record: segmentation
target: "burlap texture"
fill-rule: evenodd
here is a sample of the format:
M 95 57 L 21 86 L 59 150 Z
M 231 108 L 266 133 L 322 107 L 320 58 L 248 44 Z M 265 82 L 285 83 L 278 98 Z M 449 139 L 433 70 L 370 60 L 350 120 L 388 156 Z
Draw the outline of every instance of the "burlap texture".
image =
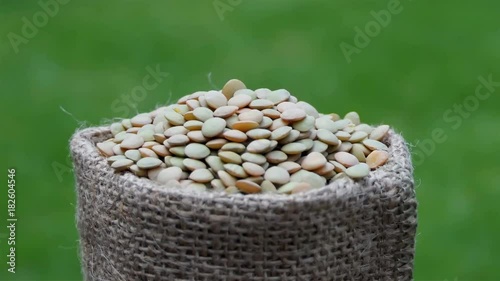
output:
M 323 188 L 302 194 L 287 196 L 265 195 L 228 195 L 217 193 L 194 194 L 164 187 L 144 178 L 138 178 L 130 173 L 115 174 L 97 150 L 94 144 L 111 136 L 106 127 L 79 130 L 71 139 L 71 151 L 75 168 L 77 196 L 77 226 L 79 231 L 82 268 L 86 280 L 254 280 L 258 281 L 325 280 L 412 280 L 415 235 L 417 222 L 416 215 L 416 202 L 409 151 L 402 137 L 391 131 L 385 141 L 390 147 L 390 161 L 362 180 L 341 179 Z

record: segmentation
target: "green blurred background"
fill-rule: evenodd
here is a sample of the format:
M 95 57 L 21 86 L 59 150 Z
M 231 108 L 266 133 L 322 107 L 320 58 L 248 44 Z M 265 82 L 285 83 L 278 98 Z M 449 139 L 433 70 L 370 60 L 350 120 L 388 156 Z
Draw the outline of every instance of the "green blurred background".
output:
M 74 213 L 75 203 L 74 181 L 68 151 L 68 140 L 77 127 L 101 124 L 115 117 L 124 117 L 143 112 L 197 90 L 220 88 L 229 78 L 240 78 L 251 88 L 285 88 L 302 100 L 308 101 L 323 112 L 345 113 L 352 110 L 358 111 L 365 122 L 391 124 L 414 146 L 416 164 L 415 177 L 419 202 L 419 224 L 416 249 L 415 280 L 500 280 L 500 203 L 500 165 L 498 160 L 500 139 L 500 2 L 492 0 L 462 1 L 401 0 L 398 14 L 393 14 L 389 23 L 347 60 L 340 46 L 343 41 L 354 46 L 355 27 L 363 28 L 375 19 L 369 12 L 385 9 L 393 0 L 347 1 L 251 0 L 183 1 L 85 1 L 71 0 L 66 4 L 58 4 L 58 10 L 44 24 L 41 5 L 35 1 L 0 1 L 0 70 L 2 173 L 7 180 L 7 167 L 17 168 L 17 272 L 14 276 L 6 271 L 6 182 L 0 197 L 0 280 L 81 280 Z M 154 89 L 127 104 L 125 98 L 133 98 L 133 90 L 149 72 L 145 68 L 157 66 L 168 75 Z M 487 99 L 474 104 L 474 96 L 479 76 L 489 77 L 498 84 Z M 33 15 L 38 15 L 38 31 L 23 35 L 23 16 L 33 23 Z M 469 109 L 461 115 L 452 111 L 446 120 L 443 114 L 465 101 L 469 101 Z M 441 129 L 446 138 L 444 142 L 431 141 L 434 129 Z M 423 152 L 424 145 L 436 147 Z M 61 107 L 74 116 L 63 113 Z

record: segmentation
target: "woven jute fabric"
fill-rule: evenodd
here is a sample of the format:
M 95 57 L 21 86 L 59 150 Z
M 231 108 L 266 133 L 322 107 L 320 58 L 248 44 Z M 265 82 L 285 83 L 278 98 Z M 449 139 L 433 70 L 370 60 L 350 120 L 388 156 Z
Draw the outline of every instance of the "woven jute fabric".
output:
M 221 193 L 188 193 L 179 189 L 162 186 L 145 178 L 139 178 L 130 173 L 115 173 L 96 149 L 95 144 L 112 136 L 106 127 L 86 129 L 76 132 L 71 141 L 71 151 L 75 167 L 77 198 L 77 225 L 80 237 L 80 255 L 85 280 L 194 280 L 198 281 L 229 280 L 282 281 L 301 280 L 412 280 L 417 206 L 409 151 L 402 137 L 392 131 L 384 141 L 390 146 L 390 157 L 387 163 L 362 180 L 340 179 L 323 188 L 296 195 L 228 195 Z

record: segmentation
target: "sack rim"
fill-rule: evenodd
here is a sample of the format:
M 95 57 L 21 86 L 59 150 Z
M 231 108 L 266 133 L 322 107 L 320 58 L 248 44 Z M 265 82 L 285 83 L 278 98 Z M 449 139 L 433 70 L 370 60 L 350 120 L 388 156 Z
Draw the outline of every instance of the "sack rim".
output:
M 159 193 L 165 196 L 185 197 L 194 200 L 225 201 L 269 201 L 285 203 L 312 201 L 317 202 L 323 198 L 337 197 L 339 199 L 346 199 L 361 196 L 374 192 L 386 193 L 388 197 L 392 197 L 396 194 L 410 192 L 408 197 L 413 196 L 413 169 L 407 144 L 401 135 L 390 129 L 384 141 L 389 147 L 389 158 L 388 162 L 374 171 L 370 171 L 370 175 L 360 180 L 355 180 L 345 177 L 319 188 L 302 193 L 289 195 L 273 194 L 228 194 L 224 192 L 187 192 L 177 188 L 166 188 L 161 184 L 144 177 L 138 177 L 130 172 L 124 172 L 116 173 L 107 162 L 105 157 L 101 155 L 96 147 L 96 143 L 112 137 L 109 126 L 83 128 L 75 132 L 70 141 L 70 147 L 73 159 L 77 158 L 98 161 L 98 165 L 86 168 L 94 171 L 107 174 L 106 181 L 110 181 L 122 183 L 126 182 L 129 184 L 119 184 L 124 192 L 130 192 L 134 195 L 138 192 L 152 192 Z M 402 178 L 411 178 L 410 189 L 406 188 L 409 184 L 400 182 Z M 373 188 L 381 188 L 385 189 L 377 191 Z M 404 156 L 395 158 L 396 154 Z

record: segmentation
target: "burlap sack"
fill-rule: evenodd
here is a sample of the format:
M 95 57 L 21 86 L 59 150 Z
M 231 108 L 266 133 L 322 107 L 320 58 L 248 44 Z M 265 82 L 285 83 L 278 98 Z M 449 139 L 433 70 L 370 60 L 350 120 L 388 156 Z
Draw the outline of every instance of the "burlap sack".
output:
M 385 142 L 390 145 L 390 160 L 386 165 L 373 172 L 365 179 L 358 181 L 343 178 L 326 187 L 306 193 L 289 196 L 258 195 L 190 194 L 161 186 L 145 178 L 138 178 L 130 173 L 116 174 L 96 150 L 95 143 L 110 137 L 110 132 L 105 128 L 91 128 L 76 132 L 71 141 L 71 150 L 75 168 L 78 199 L 77 210 L 77 222 L 80 238 L 82 268 L 86 280 L 251 280 L 268 281 L 303 280 L 412 280 L 416 218 L 416 202 L 409 151 L 402 137 L 391 131 Z

